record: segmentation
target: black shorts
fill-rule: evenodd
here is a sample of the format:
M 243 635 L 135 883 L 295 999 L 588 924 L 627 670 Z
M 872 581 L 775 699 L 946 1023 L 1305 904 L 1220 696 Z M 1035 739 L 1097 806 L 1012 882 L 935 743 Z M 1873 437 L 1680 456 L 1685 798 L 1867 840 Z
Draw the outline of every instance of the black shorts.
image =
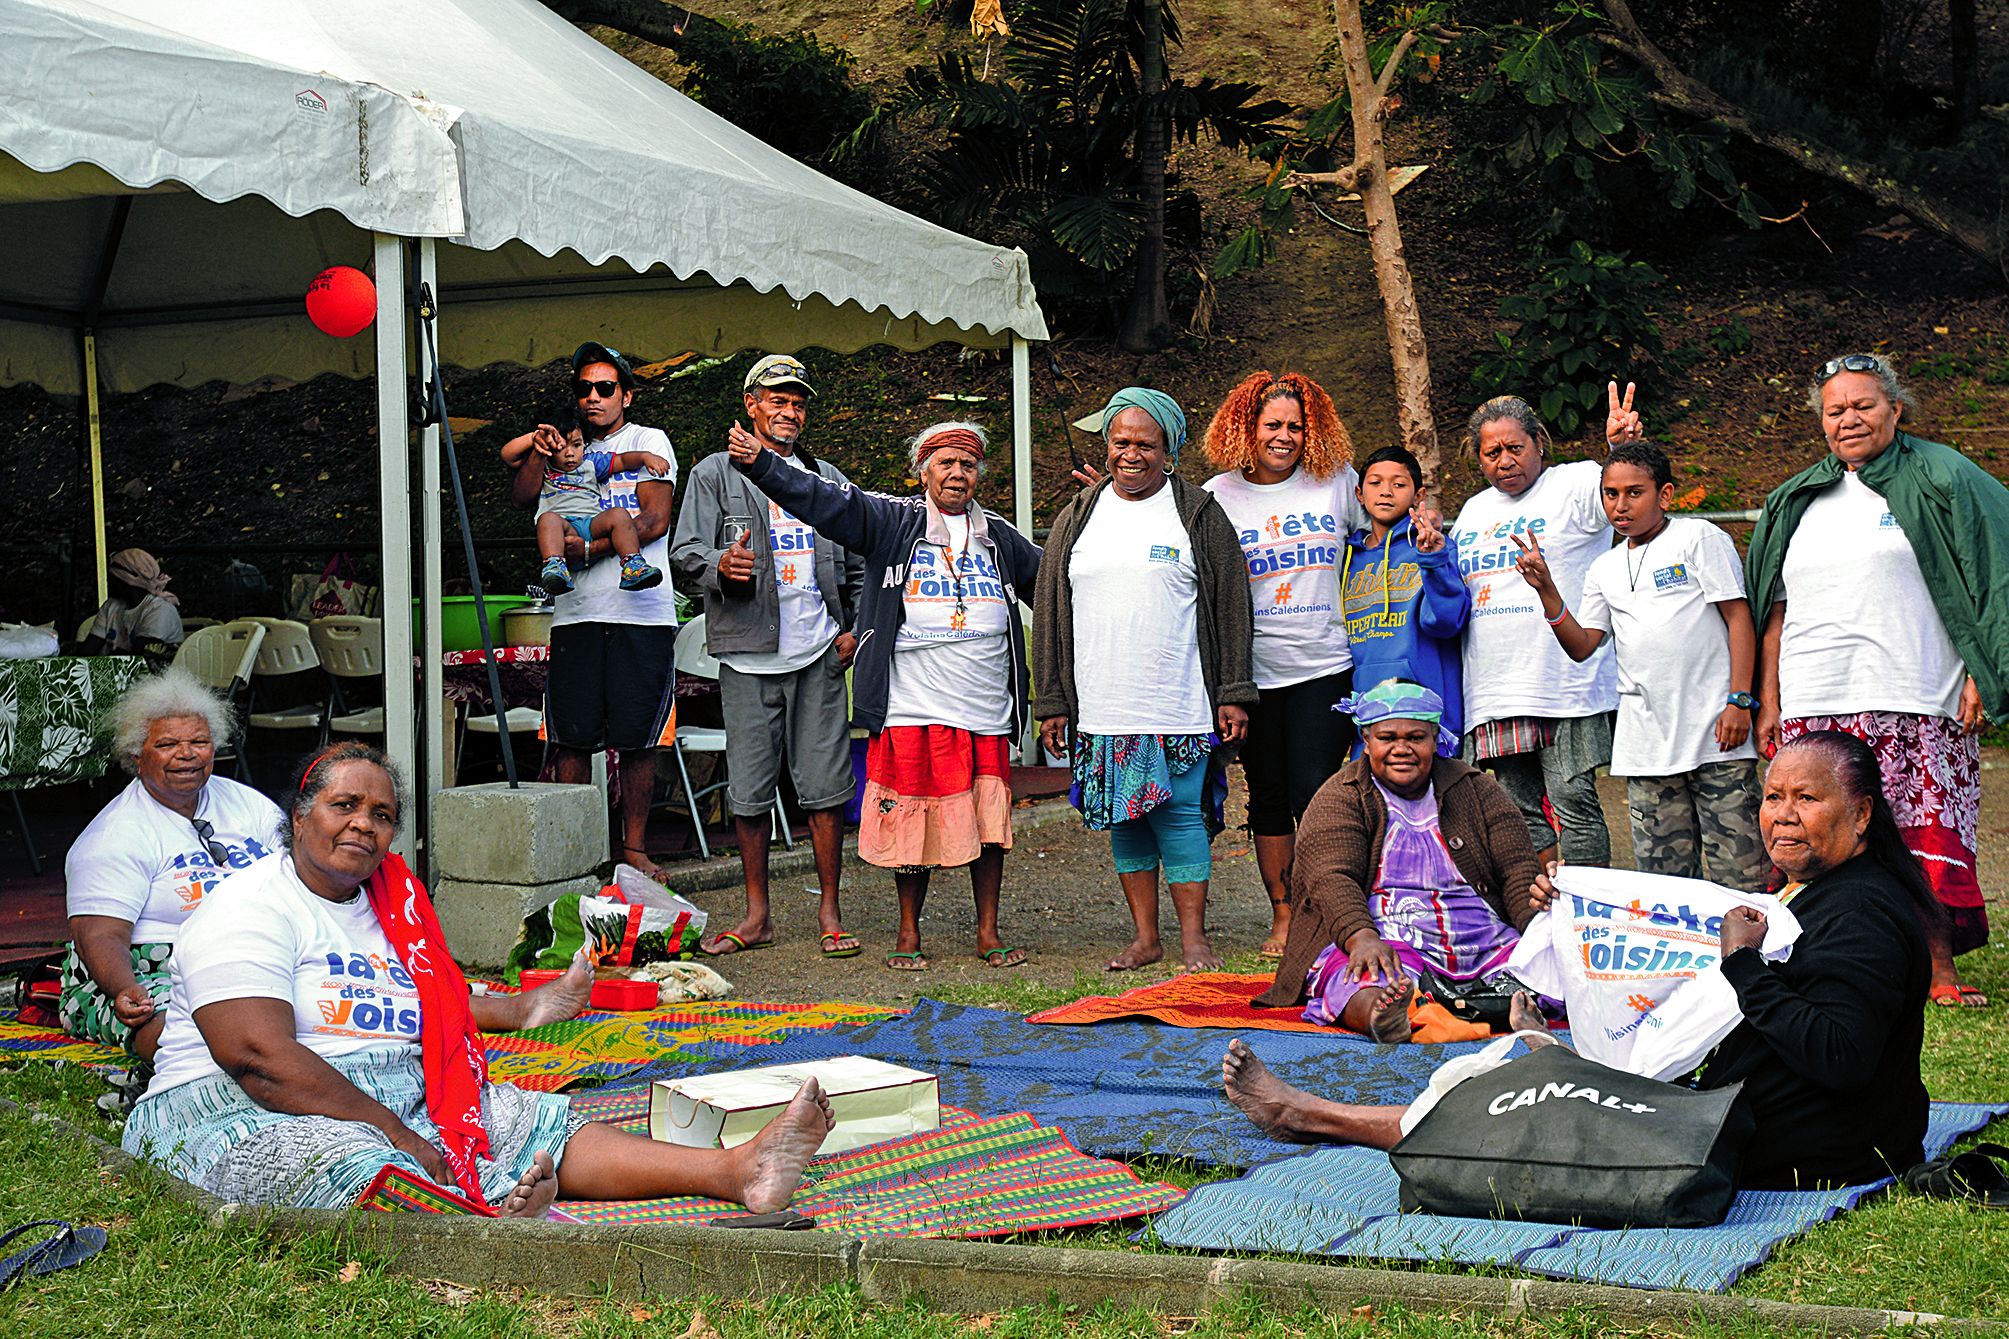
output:
M 546 735 L 554 746 L 589 752 L 670 746 L 674 737 L 674 626 L 638 626 L 591 622 L 552 627 L 546 699 Z

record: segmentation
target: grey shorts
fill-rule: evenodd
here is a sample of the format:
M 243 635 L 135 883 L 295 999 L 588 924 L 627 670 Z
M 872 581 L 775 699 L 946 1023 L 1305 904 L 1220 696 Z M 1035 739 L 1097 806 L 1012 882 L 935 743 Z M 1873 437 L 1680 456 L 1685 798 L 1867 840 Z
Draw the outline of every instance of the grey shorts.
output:
M 848 704 L 844 678 L 834 641 L 815 662 L 787 674 L 744 674 L 726 665 L 720 665 L 721 706 L 727 738 L 728 794 L 735 816 L 753 818 L 766 814 L 774 803 L 785 755 L 800 805 L 809 812 L 845 806 L 854 797 L 856 784 L 851 765 Z

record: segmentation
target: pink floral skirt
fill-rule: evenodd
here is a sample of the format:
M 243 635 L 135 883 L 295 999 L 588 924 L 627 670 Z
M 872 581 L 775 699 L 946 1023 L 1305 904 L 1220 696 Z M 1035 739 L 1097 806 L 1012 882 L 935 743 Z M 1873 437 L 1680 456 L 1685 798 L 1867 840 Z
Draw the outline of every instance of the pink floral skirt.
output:
M 1953 954 L 1965 953 L 1988 942 L 1988 922 L 1976 865 L 1980 793 L 1980 741 L 1951 719 L 1893 712 L 1868 712 L 1845 715 L 1800 717 L 1781 720 L 1781 743 L 1818 730 L 1838 730 L 1862 740 L 1874 750 L 1880 767 L 1884 793 L 1905 842 L 1919 860 L 1932 889 L 1948 913 Z

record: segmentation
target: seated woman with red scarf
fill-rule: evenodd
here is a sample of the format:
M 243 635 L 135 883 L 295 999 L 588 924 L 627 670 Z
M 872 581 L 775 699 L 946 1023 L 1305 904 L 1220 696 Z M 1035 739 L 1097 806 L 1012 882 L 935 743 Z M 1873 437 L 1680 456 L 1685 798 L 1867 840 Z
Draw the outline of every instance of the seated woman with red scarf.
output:
M 656 1142 L 572 1115 L 568 1097 L 488 1083 L 481 1032 L 513 1030 L 574 1016 L 590 986 L 583 966 L 541 990 L 514 996 L 473 996 L 451 958 L 424 887 L 389 847 L 409 800 L 388 760 L 375 749 L 351 742 L 327 750 L 306 764 L 290 805 L 282 859 L 264 861 L 218 888 L 183 926 L 154 1078 L 126 1122 L 124 1148 L 229 1201 L 338 1209 L 352 1204 L 389 1165 L 513 1216 L 542 1216 L 561 1189 L 570 1198 L 619 1199 L 698 1195 L 736 1201 L 762 1213 L 784 1207 L 831 1125 L 830 1111 L 813 1078 L 759 1137 L 732 1150 L 689 1149 Z

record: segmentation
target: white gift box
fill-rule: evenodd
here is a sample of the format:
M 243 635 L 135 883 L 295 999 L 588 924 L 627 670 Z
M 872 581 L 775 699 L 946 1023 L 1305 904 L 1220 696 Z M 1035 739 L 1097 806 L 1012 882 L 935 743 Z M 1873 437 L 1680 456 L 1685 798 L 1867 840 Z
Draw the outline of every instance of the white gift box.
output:
M 839 1153 L 888 1139 L 938 1129 L 940 1122 L 938 1080 L 934 1075 L 855 1055 L 660 1081 L 652 1086 L 649 1120 L 651 1138 L 686 1147 L 731 1148 L 750 1140 L 784 1109 L 807 1079 L 815 1076 L 829 1100 L 836 1122 L 818 1151 L 823 1154 Z

